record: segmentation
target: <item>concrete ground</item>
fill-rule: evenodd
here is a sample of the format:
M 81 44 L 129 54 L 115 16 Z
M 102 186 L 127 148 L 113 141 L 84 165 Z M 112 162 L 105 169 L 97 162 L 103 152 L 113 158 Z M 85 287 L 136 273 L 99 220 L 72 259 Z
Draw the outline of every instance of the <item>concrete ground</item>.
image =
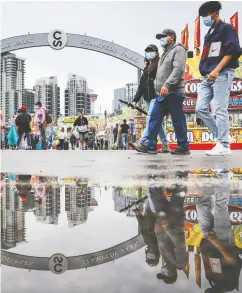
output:
M 175 156 L 168 154 L 160 154 L 156 155 L 144 154 L 140 154 L 134 151 L 40 151 L 18 151 L 6 150 L 1 152 L 1 171 L 6 172 L 47 176 L 76 177 L 88 178 L 93 183 L 97 182 L 107 184 L 117 184 L 121 182 L 131 184 L 137 183 L 155 178 L 164 178 L 164 174 L 169 175 L 168 177 L 172 178 L 176 171 L 189 171 L 197 169 L 221 169 L 242 168 L 242 151 L 233 151 L 232 156 L 222 157 L 212 157 L 206 156 L 204 151 L 192 151 L 190 156 Z

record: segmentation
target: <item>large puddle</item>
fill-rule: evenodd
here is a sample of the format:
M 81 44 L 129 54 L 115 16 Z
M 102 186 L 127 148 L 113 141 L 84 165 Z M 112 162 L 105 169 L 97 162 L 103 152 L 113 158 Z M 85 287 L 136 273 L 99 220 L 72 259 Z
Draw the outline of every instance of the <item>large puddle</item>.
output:
M 3 292 L 146 292 L 230 292 L 241 289 L 242 221 L 242 169 L 216 169 L 214 170 L 197 170 L 176 172 L 172 174 L 165 174 L 147 186 L 136 185 L 118 186 L 91 184 L 84 178 L 41 177 L 42 176 L 1 173 L 1 210 L 2 286 Z

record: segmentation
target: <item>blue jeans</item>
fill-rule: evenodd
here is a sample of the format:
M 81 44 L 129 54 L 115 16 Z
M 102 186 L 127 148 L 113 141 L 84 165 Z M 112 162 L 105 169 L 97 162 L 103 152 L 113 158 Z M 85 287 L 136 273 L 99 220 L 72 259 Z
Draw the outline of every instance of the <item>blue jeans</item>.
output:
M 151 150 L 157 150 L 157 136 L 160 130 L 161 121 L 163 121 L 165 114 L 165 110 L 164 103 L 167 102 L 168 104 L 169 113 L 171 114 L 171 117 L 177 140 L 178 146 L 186 150 L 190 149 L 189 148 L 189 143 L 187 137 L 187 128 L 185 115 L 183 109 L 183 101 L 186 95 L 182 94 L 172 93 L 166 97 L 167 101 L 160 102 L 156 99 L 153 107 L 148 126 L 148 131 L 147 135 L 142 137 L 143 144 L 147 145 Z
M 215 82 L 207 82 L 207 75 L 201 84 L 200 90 L 198 96 L 196 108 L 197 113 L 203 121 L 206 126 L 210 129 L 214 137 L 225 147 L 229 147 L 229 123 L 228 104 L 232 82 L 234 77 L 234 69 L 224 69 L 219 75 Z M 212 100 L 216 117 L 216 121 L 211 113 L 208 108 Z
M 128 138 L 128 134 L 127 133 L 123 133 L 122 135 L 121 133 L 122 141 L 122 147 L 125 148 L 127 147 Z
M 143 137 L 140 139 L 140 143 L 144 144 L 144 136 L 145 138 L 148 134 L 148 127 L 151 115 L 155 102 L 156 99 L 153 99 L 149 101 L 146 101 L 147 109 L 148 109 L 148 113 L 146 121 L 146 127 L 144 131 Z M 160 127 L 159 136 L 163 146 L 168 146 L 168 142 L 167 140 L 165 131 L 162 122 L 164 121 L 162 120 Z

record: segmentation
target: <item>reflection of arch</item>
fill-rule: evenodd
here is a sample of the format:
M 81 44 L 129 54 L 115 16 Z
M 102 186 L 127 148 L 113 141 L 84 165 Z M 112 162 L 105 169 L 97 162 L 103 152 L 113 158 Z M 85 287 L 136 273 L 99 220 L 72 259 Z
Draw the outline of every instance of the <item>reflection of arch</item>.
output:
M 58 47 L 58 42 L 54 43 L 56 39 L 54 37 L 57 31 L 59 34 L 59 30 L 55 30 L 49 33 L 42 33 L 23 35 L 13 37 L 1 40 L 1 52 L 2 54 L 17 50 L 29 48 L 38 47 L 48 46 L 58 50 L 67 47 L 72 47 L 90 50 L 105 54 L 121 60 L 131 65 L 143 70 L 145 65 L 143 56 L 133 51 L 121 46 L 111 42 L 96 38 L 84 35 L 72 34 L 65 34 L 63 31 L 61 36 L 58 36 L 58 40 L 63 42 L 61 47 Z
M 126 241 L 114 246 L 104 250 L 88 254 L 70 257 L 66 257 L 68 264 L 68 270 L 72 270 L 86 268 L 106 263 L 121 258 L 142 248 L 145 244 L 142 236 L 140 234 Z M 40 270 L 49 271 L 50 263 L 51 259 L 53 259 L 53 255 L 51 258 L 47 257 L 39 257 L 23 255 L 18 254 L 3 250 L 1 252 L 1 263 L 8 266 L 25 269 L 34 270 Z M 64 269 L 61 273 L 64 273 Z

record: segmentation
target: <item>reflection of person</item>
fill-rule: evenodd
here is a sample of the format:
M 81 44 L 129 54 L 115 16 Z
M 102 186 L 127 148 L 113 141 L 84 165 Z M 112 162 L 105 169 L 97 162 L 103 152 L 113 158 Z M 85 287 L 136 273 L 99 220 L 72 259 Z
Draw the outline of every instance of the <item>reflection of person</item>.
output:
M 146 199 L 143 205 L 143 207 L 140 206 L 143 204 L 139 204 L 137 208 L 134 210 L 139 224 L 140 230 L 141 233 L 144 239 L 144 241 L 147 246 L 145 249 L 146 261 L 147 264 L 152 267 L 158 265 L 160 256 L 157 239 L 155 232 L 155 227 L 156 217 L 155 213 L 151 210 L 150 204 L 148 199 Z
M 220 1 L 211 1 L 203 4 L 199 9 L 199 15 L 203 17 L 204 24 L 210 28 L 205 37 L 203 51 L 200 62 L 199 69 L 204 79 L 201 84 L 196 107 L 196 110 L 206 126 L 210 129 L 213 134 L 214 138 L 217 138 L 218 142 L 212 150 L 206 152 L 206 154 L 211 156 L 230 155 L 231 151 L 229 145 L 229 124 L 228 103 L 231 87 L 235 72 L 235 70 L 239 65 L 238 59 L 242 52 L 236 32 L 235 28 L 230 24 L 223 22 L 220 18 L 219 12 L 222 8 Z M 216 116 L 216 121 L 212 114 L 209 110 L 209 106 L 213 101 L 214 112 Z
M 218 184 L 210 185 L 202 188 L 200 197 L 197 206 L 198 220 L 205 238 L 201 242 L 200 247 L 203 260 L 206 277 L 212 288 L 207 289 L 205 292 L 210 293 L 218 293 L 231 291 L 237 287 L 242 263 L 239 257 L 239 253 L 235 245 L 228 208 L 228 204 L 230 191 L 229 182 L 228 178 L 229 174 L 228 170 L 222 170 L 215 175 L 222 181 Z
M 184 222 L 185 218 L 183 209 L 184 199 L 186 188 L 182 187 L 178 185 L 174 185 L 170 190 L 172 194 L 170 201 L 170 203 L 162 193 L 160 196 L 160 208 L 159 215 L 156 222 L 156 234 L 160 251 L 165 263 L 161 270 L 159 274 L 157 274 L 157 278 L 163 280 L 167 284 L 171 284 L 177 281 L 177 270 L 182 270 L 186 263 L 186 248 L 185 243 Z
M 174 283 L 177 279 L 177 269 L 182 270 L 186 263 L 186 249 L 185 244 L 184 221 L 185 217 L 184 216 L 183 205 L 186 188 L 179 185 L 174 185 L 169 189 L 172 195 L 170 201 L 165 197 L 162 187 L 149 187 L 147 193 L 148 198 L 145 203 L 144 210 L 144 214 L 153 213 L 155 218 L 155 232 L 160 254 L 164 258 L 165 263 L 161 269 L 161 271 L 157 276 L 157 278 L 163 280 L 165 283 L 170 284 Z M 153 226 L 154 218 L 150 218 L 150 224 L 149 228 L 151 232 L 154 227 Z M 155 239 L 154 235 L 152 239 Z

